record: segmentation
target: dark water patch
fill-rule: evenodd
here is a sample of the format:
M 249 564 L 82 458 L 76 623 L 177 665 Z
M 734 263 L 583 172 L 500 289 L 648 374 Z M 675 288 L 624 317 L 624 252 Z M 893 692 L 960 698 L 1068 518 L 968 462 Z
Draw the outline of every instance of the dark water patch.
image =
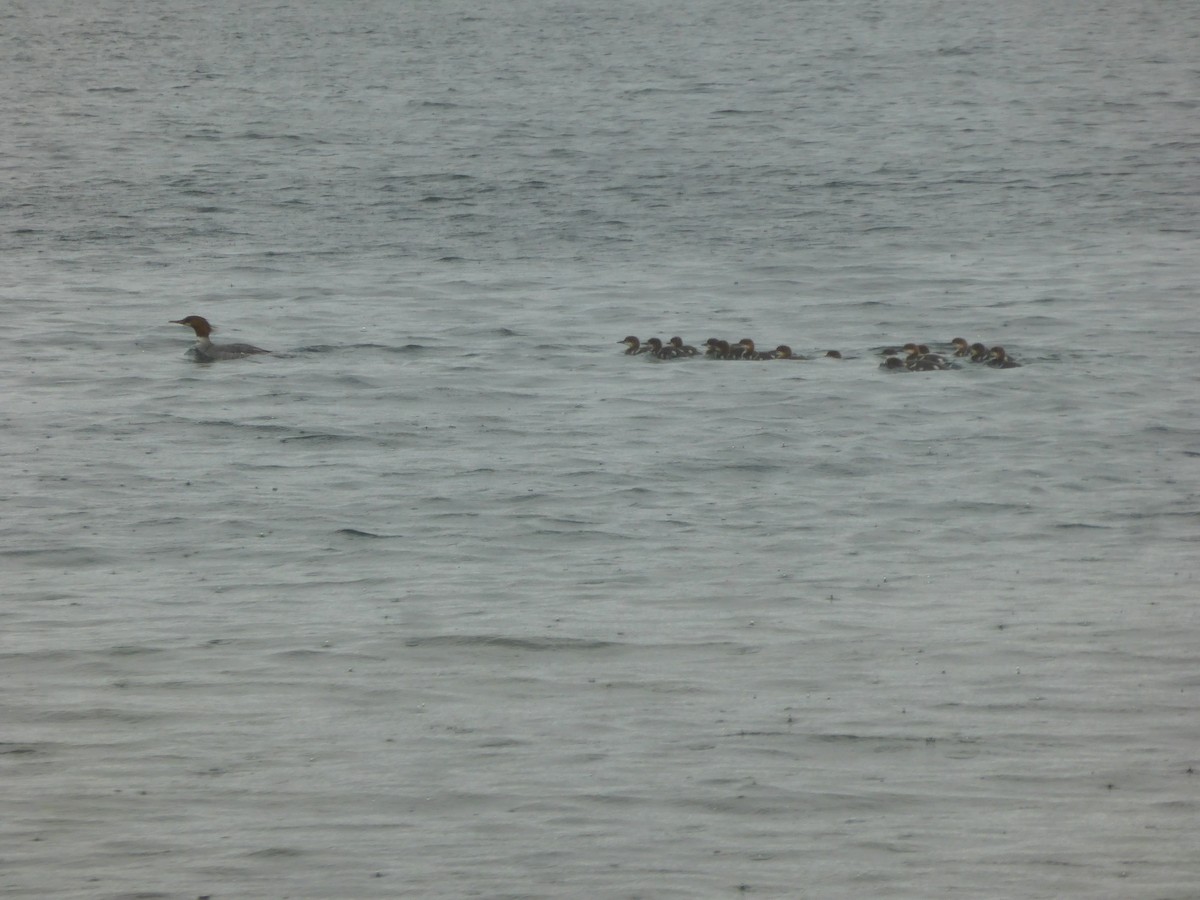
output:
M 83 710 L 46 710 L 41 714 L 47 722 L 64 723 L 82 723 L 109 722 L 133 725 L 154 723 L 170 717 L 174 713 L 158 712 L 138 712 L 110 707 L 96 707 Z
M 364 441 L 372 443 L 378 443 L 376 438 L 358 435 L 349 435 L 329 433 L 307 433 L 279 439 L 280 443 L 304 442 L 325 443 L 359 442 Z
M 272 847 L 248 852 L 244 855 L 249 858 L 294 858 L 306 855 L 306 851 L 297 848 L 279 847 Z
M 44 752 L 44 747 L 40 747 L 34 744 L 22 743 L 0 742 L 0 756 L 28 756 Z
M 164 652 L 161 648 L 136 645 L 118 645 L 107 651 L 105 655 L 121 657 L 147 655 L 156 654 Z
M 79 547 L 69 548 L 21 548 L 0 550 L 0 558 L 4 558 L 42 563 L 50 563 L 67 567 L 104 564 L 111 561 L 111 557 L 94 551 L 90 548 Z

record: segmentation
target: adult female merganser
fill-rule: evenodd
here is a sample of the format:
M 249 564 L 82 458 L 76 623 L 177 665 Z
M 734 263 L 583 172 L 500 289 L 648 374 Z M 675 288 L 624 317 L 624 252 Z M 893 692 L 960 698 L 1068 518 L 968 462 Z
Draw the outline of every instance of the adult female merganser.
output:
M 693 346 L 684 344 L 682 338 L 678 336 L 674 336 L 669 339 L 669 345 L 677 351 L 679 355 L 688 356 L 696 356 L 699 352 L 697 348 Z
M 1003 347 L 997 346 L 991 348 L 987 362 L 989 366 L 1002 369 L 1020 367 L 1020 363 L 1010 357 L 1007 356 Z
M 196 344 L 190 353 L 197 361 L 206 362 L 218 360 L 242 358 L 250 355 L 270 353 L 270 351 L 248 344 L 215 344 L 211 342 L 210 335 L 214 329 L 205 318 L 195 315 L 190 315 L 180 320 L 171 320 L 171 324 L 179 324 L 192 327 L 197 339 Z

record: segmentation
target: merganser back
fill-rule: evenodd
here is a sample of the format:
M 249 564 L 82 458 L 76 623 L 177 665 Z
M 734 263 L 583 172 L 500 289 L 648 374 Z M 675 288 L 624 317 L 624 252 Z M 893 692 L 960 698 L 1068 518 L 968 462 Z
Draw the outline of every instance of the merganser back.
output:
M 271 353 L 270 351 L 248 344 L 215 344 L 211 342 L 210 335 L 214 330 L 209 322 L 201 316 L 190 315 L 180 320 L 171 320 L 171 324 L 179 324 L 191 327 L 197 337 L 196 345 L 191 351 L 194 358 L 198 361 L 206 362 L 218 360 L 242 358 L 250 355 Z

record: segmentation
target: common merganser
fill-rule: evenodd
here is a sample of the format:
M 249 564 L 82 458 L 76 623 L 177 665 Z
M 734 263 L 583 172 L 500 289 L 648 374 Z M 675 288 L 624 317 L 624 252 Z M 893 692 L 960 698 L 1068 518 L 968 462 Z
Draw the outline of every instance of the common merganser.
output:
M 907 371 L 909 370 L 898 356 L 889 356 L 880 364 L 879 368 L 889 371 Z
M 190 315 L 180 320 L 171 320 L 170 324 L 181 324 L 192 328 L 197 338 L 195 346 L 190 352 L 197 361 L 206 362 L 220 360 L 241 358 L 250 355 L 271 353 L 272 352 L 249 344 L 215 344 L 211 342 L 210 335 L 214 330 L 209 322 L 201 316 Z
M 672 359 L 681 355 L 680 351 L 673 346 L 664 346 L 662 340 L 656 337 L 652 337 L 646 341 L 646 346 L 644 350 L 656 358 L 661 359 Z
M 682 338 L 678 336 L 674 336 L 669 339 L 669 345 L 675 348 L 680 355 L 689 356 L 694 356 L 699 353 L 698 349 L 693 346 L 684 344 Z
M 756 350 L 754 340 L 747 338 L 743 338 L 735 345 L 731 349 L 736 351 L 738 345 L 743 349 L 737 358 L 751 360 L 763 360 L 773 358 L 773 353 L 761 353 Z
M 840 360 L 843 358 L 841 352 L 836 350 L 829 350 L 824 354 L 824 358 L 831 359 Z
M 955 337 L 950 343 L 955 347 L 954 355 L 957 357 L 965 357 L 970 355 L 971 351 L 967 341 L 963 338 L 959 337 Z
M 807 360 L 807 357 L 794 354 L 790 346 L 781 344 L 777 346 L 769 358 L 802 361 Z
M 736 358 L 740 358 L 740 352 L 745 349 L 740 345 L 730 345 L 729 342 L 723 339 L 718 339 L 713 346 L 715 353 L 715 358 L 726 360 Z
M 647 351 L 648 347 L 643 347 L 637 337 L 631 335 L 618 342 L 618 343 L 628 345 L 625 351 L 625 355 L 636 355 Z
M 968 359 L 972 362 L 985 362 L 988 355 L 988 348 L 979 341 L 970 345 Z
M 1002 369 L 1020 367 L 1020 363 L 1010 357 L 1007 356 L 1003 347 L 997 346 L 990 349 L 987 363 L 989 366 Z
M 903 364 L 908 368 L 915 371 L 928 371 L 946 369 L 949 365 L 944 358 L 936 354 L 931 353 L 927 346 L 908 343 L 903 348 L 908 355 Z

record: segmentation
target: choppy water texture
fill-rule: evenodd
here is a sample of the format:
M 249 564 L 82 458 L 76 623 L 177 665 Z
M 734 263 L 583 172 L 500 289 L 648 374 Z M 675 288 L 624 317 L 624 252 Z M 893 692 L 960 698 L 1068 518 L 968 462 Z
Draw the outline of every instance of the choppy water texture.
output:
M 1196 320 L 1200 7 L 1189 3 L 793 2 L 125 4 L 12 4 L 1 14 L 3 421 L 0 890 L 9 898 L 775 897 L 1188 898 L 1200 883 L 1198 715 Z M 628 333 L 842 350 L 842 362 L 763 363 L 627 358 L 617 342 Z M 876 347 L 957 337 L 1004 345 L 1023 367 L 892 375 L 879 371 Z M 206 366 L 188 361 L 188 313 L 276 354 Z

